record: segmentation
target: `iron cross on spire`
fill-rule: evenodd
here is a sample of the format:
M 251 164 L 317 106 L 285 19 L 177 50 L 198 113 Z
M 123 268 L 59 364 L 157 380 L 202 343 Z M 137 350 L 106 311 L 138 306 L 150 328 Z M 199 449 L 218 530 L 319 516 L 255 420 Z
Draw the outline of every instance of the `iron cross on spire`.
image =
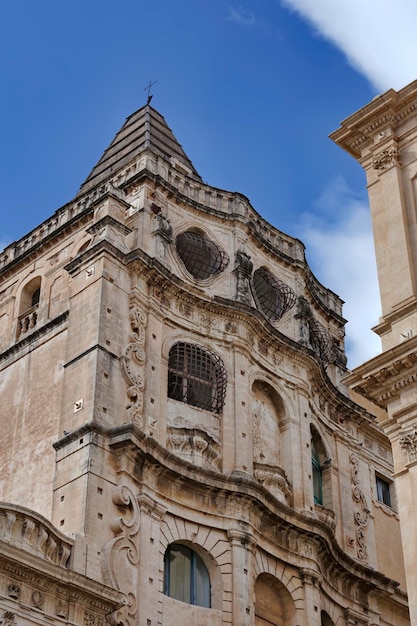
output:
M 149 85 L 142 90 L 144 91 L 148 91 L 147 104 L 149 104 L 153 96 L 151 95 L 150 94 L 151 87 L 157 82 L 156 80 L 154 81 L 149 81 Z

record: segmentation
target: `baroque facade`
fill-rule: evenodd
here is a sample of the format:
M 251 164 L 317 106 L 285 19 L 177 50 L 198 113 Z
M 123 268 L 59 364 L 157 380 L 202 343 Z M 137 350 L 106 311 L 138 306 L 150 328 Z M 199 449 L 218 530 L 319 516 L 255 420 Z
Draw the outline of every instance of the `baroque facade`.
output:
M 139 625 L 258 626 L 407 626 L 409 619 L 391 446 L 383 429 L 386 408 L 373 397 L 365 399 L 347 388 L 342 301 L 315 278 L 306 262 L 303 243 L 273 228 L 255 211 L 246 197 L 206 185 L 160 114 L 148 104 L 128 118 L 73 200 L 1 254 L 0 315 L 1 418 L 0 493 L 0 623 L 7 624 Z

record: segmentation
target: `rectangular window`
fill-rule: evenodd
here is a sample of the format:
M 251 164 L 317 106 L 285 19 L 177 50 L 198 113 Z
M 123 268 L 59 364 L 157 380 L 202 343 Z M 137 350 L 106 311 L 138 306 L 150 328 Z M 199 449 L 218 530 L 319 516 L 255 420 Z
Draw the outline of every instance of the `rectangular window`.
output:
M 391 483 L 377 475 L 376 476 L 376 481 L 377 499 L 386 505 L 391 507 L 391 501 L 390 484 Z

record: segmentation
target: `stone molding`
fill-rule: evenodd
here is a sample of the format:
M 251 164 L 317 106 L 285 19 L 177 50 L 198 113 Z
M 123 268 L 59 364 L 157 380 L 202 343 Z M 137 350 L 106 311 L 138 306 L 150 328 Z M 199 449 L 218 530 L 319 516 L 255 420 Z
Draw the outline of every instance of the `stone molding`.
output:
M 379 355 L 356 369 L 343 380 L 345 384 L 382 408 L 386 409 L 393 399 L 417 384 L 417 336 L 416 336 Z

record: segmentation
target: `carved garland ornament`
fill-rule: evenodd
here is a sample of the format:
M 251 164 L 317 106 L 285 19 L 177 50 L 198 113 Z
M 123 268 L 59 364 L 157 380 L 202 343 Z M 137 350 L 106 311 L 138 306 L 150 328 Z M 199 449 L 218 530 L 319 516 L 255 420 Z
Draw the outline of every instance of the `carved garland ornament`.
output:
M 349 457 L 352 465 L 352 497 L 355 503 L 356 502 L 359 509 L 354 512 L 354 519 L 357 526 L 356 532 L 357 546 L 357 557 L 361 560 L 367 562 L 368 558 L 367 549 L 365 541 L 366 532 L 366 528 L 370 511 L 367 504 L 365 496 L 360 487 L 359 471 L 358 464 L 358 458 L 355 452 L 352 452 Z
M 113 503 L 118 507 L 125 510 L 124 516 L 114 518 L 110 524 L 115 537 L 107 542 L 102 550 L 103 560 L 103 570 L 105 582 L 126 593 L 127 598 L 126 605 L 111 615 L 110 623 L 115 624 L 123 623 L 132 626 L 136 623 L 136 603 L 135 582 L 137 575 L 137 565 L 139 561 L 139 555 L 138 544 L 140 521 L 139 505 L 132 491 L 125 485 L 119 485 L 112 494 Z
M 130 342 L 126 348 L 124 354 L 121 358 L 121 366 L 123 375 L 129 386 L 127 390 L 127 394 L 131 402 L 126 409 L 128 422 L 132 422 L 143 428 L 143 401 L 144 379 L 142 373 L 143 366 L 145 359 L 145 352 L 144 347 L 145 339 L 146 313 L 136 304 L 132 304 L 130 310 L 129 316 L 132 332 L 129 338 Z

